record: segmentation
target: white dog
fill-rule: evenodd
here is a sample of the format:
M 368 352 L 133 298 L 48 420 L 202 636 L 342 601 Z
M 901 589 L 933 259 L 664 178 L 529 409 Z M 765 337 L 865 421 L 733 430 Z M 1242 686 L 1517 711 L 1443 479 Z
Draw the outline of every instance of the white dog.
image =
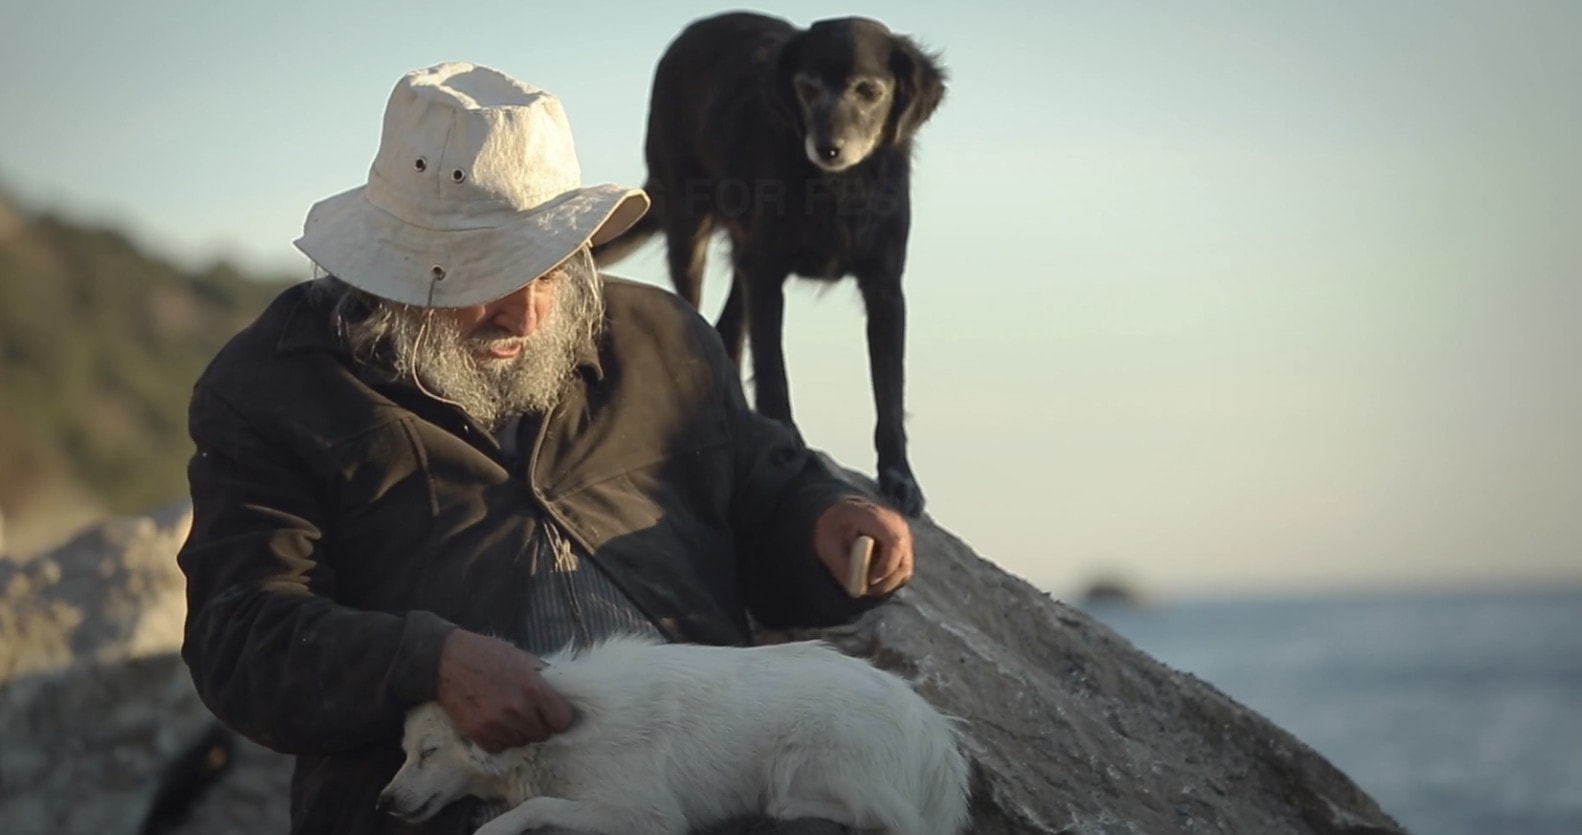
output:
M 581 653 L 551 656 L 543 678 L 572 705 L 578 717 L 570 729 L 545 741 L 492 755 L 459 735 L 438 703 L 426 703 L 409 712 L 404 734 L 405 763 L 380 796 L 380 807 L 411 821 L 423 821 L 463 795 L 504 801 L 514 808 L 480 828 L 477 835 L 511 835 L 550 824 L 586 833 L 679 835 L 745 815 L 765 815 L 777 819 L 823 818 L 857 829 L 875 829 L 891 835 L 956 835 L 968 822 L 968 765 L 960 750 L 955 721 L 937 711 L 900 678 L 816 641 L 743 648 L 654 643 L 646 639 L 617 637 Z

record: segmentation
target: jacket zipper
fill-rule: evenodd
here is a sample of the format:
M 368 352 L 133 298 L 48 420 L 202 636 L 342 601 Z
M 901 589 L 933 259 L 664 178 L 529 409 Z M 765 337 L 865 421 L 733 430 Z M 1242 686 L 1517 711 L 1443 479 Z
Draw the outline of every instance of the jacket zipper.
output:
M 558 407 L 540 421 L 527 461 L 525 477 L 531 496 L 549 522 L 558 528 L 560 533 L 572 539 L 579 547 L 583 556 L 594 569 L 601 572 L 658 631 L 676 641 L 684 640 L 679 634 L 668 628 L 615 576 L 593 556 L 594 552 L 591 542 L 584 537 L 556 511 L 544 496 L 536 480 L 536 471 L 542 446 L 548 434 L 549 428 L 558 412 Z M 579 623 L 581 629 L 581 614 L 576 612 Z

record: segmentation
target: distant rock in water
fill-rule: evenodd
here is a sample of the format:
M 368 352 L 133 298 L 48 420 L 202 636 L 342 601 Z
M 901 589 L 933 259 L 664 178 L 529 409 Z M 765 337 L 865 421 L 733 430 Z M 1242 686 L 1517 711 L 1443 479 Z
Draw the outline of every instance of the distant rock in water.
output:
M 926 518 L 915 523 L 917 577 L 893 601 L 851 627 L 810 633 L 763 634 L 766 642 L 821 634 L 845 650 L 912 679 L 923 695 L 964 722 L 972 760 L 973 833 L 1073 835 L 1216 833 L 1243 835 L 1387 835 L 1403 830 L 1347 777 L 1303 743 L 1202 681 L 1159 664 L 1098 622 L 985 561 Z M 11 656 L 0 689 L 0 827 L 7 834 L 285 833 L 290 759 L 228 734 L 204 710 L 176 653 L 185 608 L 173 557 L 187 522 L 177 507 L 153 519 L 118 520 L 42 557 L 43 563 L 6 568 L 0 637 Z M 24 623 L 40 631 L 20 653 L 9 650 Z
M 1143 594 L 1131 584 L 1117 578 L 1100 578 L 1089 583 L 1079 598 L 1082 605 L 1089 606 L 1108 605 L 1112 606 L 1117 605 L 1128 606 L 1141 605 L 1146 602 Z

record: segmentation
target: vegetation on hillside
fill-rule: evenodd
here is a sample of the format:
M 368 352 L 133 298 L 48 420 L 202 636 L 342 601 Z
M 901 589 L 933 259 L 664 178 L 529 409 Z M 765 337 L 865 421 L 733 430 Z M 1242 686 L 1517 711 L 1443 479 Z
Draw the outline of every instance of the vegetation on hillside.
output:
M 186 407 L 192 383 L 222 344 L 261 310 L 290 279 L 246 277 L 224 263 L 191 273 L 144 251 L 117 230 L 82 226 L 48 214 L 26 215 L 0 198 L 0 508 L 11 519 L 26 515 L 37 498 L 64 484 L 94 497 L 113 513 L 139 512 L 186 494 L 185 466 L 192 447 L 186 433 Z

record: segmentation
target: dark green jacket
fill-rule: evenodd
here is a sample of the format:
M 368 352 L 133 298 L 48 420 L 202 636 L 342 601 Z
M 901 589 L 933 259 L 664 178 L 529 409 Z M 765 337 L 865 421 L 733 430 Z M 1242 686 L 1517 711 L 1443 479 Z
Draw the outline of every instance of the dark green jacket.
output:
M 373 811 L 375 798 L 401 761 L 399 742 L 405 710 L 435 696 L 438 652 L 450 628 L 510 635 L 531 577 L 525 556 L 536 518 L 556 523 L 672 640 L 716 644 L 750 643 L 747 613 L 771 628 L 848 623 L 877 602 L 849 600 L 812 554 L 811 529 L 816 515 L 838 496 L 854 492 L 784 427 L 752 413 L 720 342 L 708 323 L 671 293 L 638 283 L 607 279 L 607 330 L 600 346 L 587 350 L 568 396 L 547 420 L 525 423 L 524 461 L 505 456 L 495 439 L 458 410 L 355 366 L 336 341 L 327 306 L 299 285 L 290 288 L 220 352 L 194 388 L 190 411 L 193 528 L 177 559 L 188 580 L 188 615 L 182 652 L 202 699 L 223 722 L 264 746 L 298 755 L 292 798 L 293 833 L 417 832 Z M 462 831 L 455 814 L 434 819 L 422 832 Z

